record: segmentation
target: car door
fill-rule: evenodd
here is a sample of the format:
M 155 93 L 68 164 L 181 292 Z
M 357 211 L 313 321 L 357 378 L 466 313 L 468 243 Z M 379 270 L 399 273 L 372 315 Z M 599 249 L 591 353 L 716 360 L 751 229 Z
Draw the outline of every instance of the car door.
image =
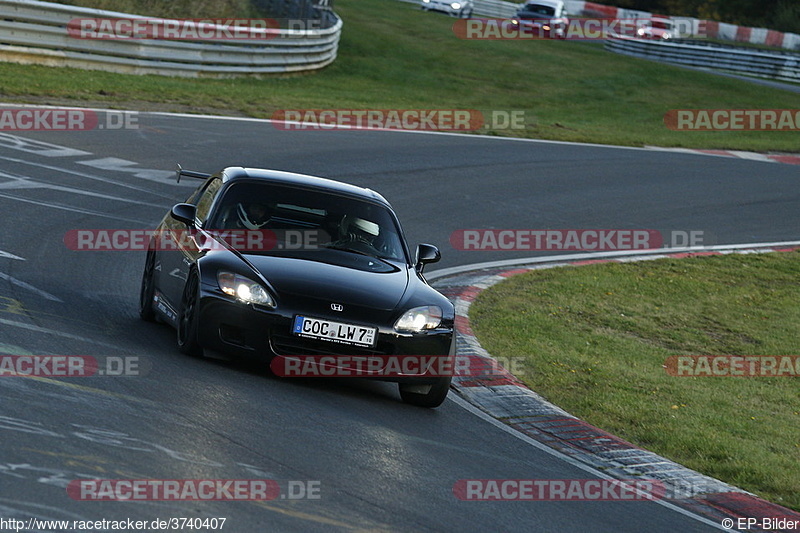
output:
M 205 183 L 202 189 L 191 197 L 189 203 L 193 203 L 196 207 L 196 214 L 195 225 L 191 227 L 171 217 L 167 217 L 166 224 L 166 237 L 169 241 L 162 254 L 162 266 L 161 287 L 174 310 L 178 311 L 181 299 L 190 268 L 198 260 L 199 252 L 196 240 L 199 230 L 208 218 L 212 206 L 222 186 L 222 179 L 218 176 L 214 176 Z

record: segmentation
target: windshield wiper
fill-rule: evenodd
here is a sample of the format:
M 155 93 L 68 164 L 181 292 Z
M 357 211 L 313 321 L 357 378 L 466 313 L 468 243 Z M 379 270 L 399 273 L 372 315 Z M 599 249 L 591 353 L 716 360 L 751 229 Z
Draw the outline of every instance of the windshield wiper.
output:
M 341 245 L 336 244 L 332 243 L 330 244 L 326 244 L 320 245 L 323 247 L 343 251 L 354 253 L 356 254 L 374 258 L 379 259 L 379 257 L 368 253 Z
M 330 244 L 326 244 L 320 245 L 323 247 L 352 253 L 376 259 L 380 261 L 385 263 L 389 260 L 398 261 L 398 259 L 394 257 L 388 256 L 384 256 L 372 254 L 344 246 L 332 243 Z

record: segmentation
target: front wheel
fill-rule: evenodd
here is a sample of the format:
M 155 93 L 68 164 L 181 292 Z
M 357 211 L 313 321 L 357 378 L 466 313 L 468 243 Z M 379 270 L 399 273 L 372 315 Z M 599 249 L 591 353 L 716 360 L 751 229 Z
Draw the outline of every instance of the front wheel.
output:
M 198 340 L 199 322 L 199 280 L 196 271 L 191 271 L 184 289 L 178 319 L 177 342 L 180 352 L 190 356 L 202 357 L 203 353 L 203 349 Z
M 451 381 L 452 377 L 448 376 L 439 378 L 435 383 L 422 385 L 423 384 L 403 383 L 399 384 L 399 390 L 402 400 L 406 403 L 421 407 L 434 408 L 440 406 L 444 401 L 449 391 Z

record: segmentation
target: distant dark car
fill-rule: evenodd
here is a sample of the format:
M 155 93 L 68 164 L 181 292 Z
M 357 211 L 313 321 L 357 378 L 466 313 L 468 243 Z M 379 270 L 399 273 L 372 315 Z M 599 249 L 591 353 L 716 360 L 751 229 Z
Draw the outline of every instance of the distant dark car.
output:
M 359 356 L 437 356 L 454 359 L 454 306 L 424 280 L 423 265 L 440 260 L 438 248 L 420 243 L 412 257 L 396 216 L 389 203 L 375 191 L 317 177 L 270 170 L 229 167 L 214 175 L 179 170 L 179 175 L 205 179 L 186 202 L 175 205 L 162 221 L 150 242 L 140 291 L 140 315 L 145 320 L 163 320 L 177 329 L 177 345 L 184 354 L 202 355 L 204 348 L 271 361 L 278 356 L 332 356 L 335 362 Z M 428 407 L 440 406 L 448 393 L 451 377 L 442 372 L 380 373 L 366 374 L 379 379 L 398 382 L 402 399 L 411 404 Z M 230 237 L 238 232 L 249 233 L 237 246 Z M 270 237 L 257 243 L 252 234 Z

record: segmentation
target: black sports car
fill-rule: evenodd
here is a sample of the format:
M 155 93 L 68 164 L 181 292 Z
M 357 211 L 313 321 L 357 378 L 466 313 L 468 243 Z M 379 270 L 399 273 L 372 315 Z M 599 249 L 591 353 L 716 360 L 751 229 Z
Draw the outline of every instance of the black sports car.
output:
M 370 360 L 370 366 L 357 374 L 397 382 L 404 402 L 427 407 L 440 406 L 448 393 L 452 372 L 440 371 L 448 365 L 406 365 L 390 359 L 429 356 L 452 364 L 455 349 L 453 304 L 428 285 L 422 274 L 424 265 L 440 260 L 438 248 L 421 243 L 412 257 L 391 204 L 374 191 L 318 177 L 268 170 L 231 167 L 212 175 L 178 169 L 178 177 L 202 178 L 204 182 L 186 202 L 173 206 L 151 238 L 141 285 L 140 316 L 147 321 L 162 320 L 176 328 L 178 349 L 187 354 L 202 355 L 204 349 L 261 358 L 275 369 L 275 360 L 299 360 L 334 370 L 323 375 L 352 375 L 353 362 Z M 373 366 L 375 357 L 385 366 Z M 394 372 L 384 372 L 394 362 Z

